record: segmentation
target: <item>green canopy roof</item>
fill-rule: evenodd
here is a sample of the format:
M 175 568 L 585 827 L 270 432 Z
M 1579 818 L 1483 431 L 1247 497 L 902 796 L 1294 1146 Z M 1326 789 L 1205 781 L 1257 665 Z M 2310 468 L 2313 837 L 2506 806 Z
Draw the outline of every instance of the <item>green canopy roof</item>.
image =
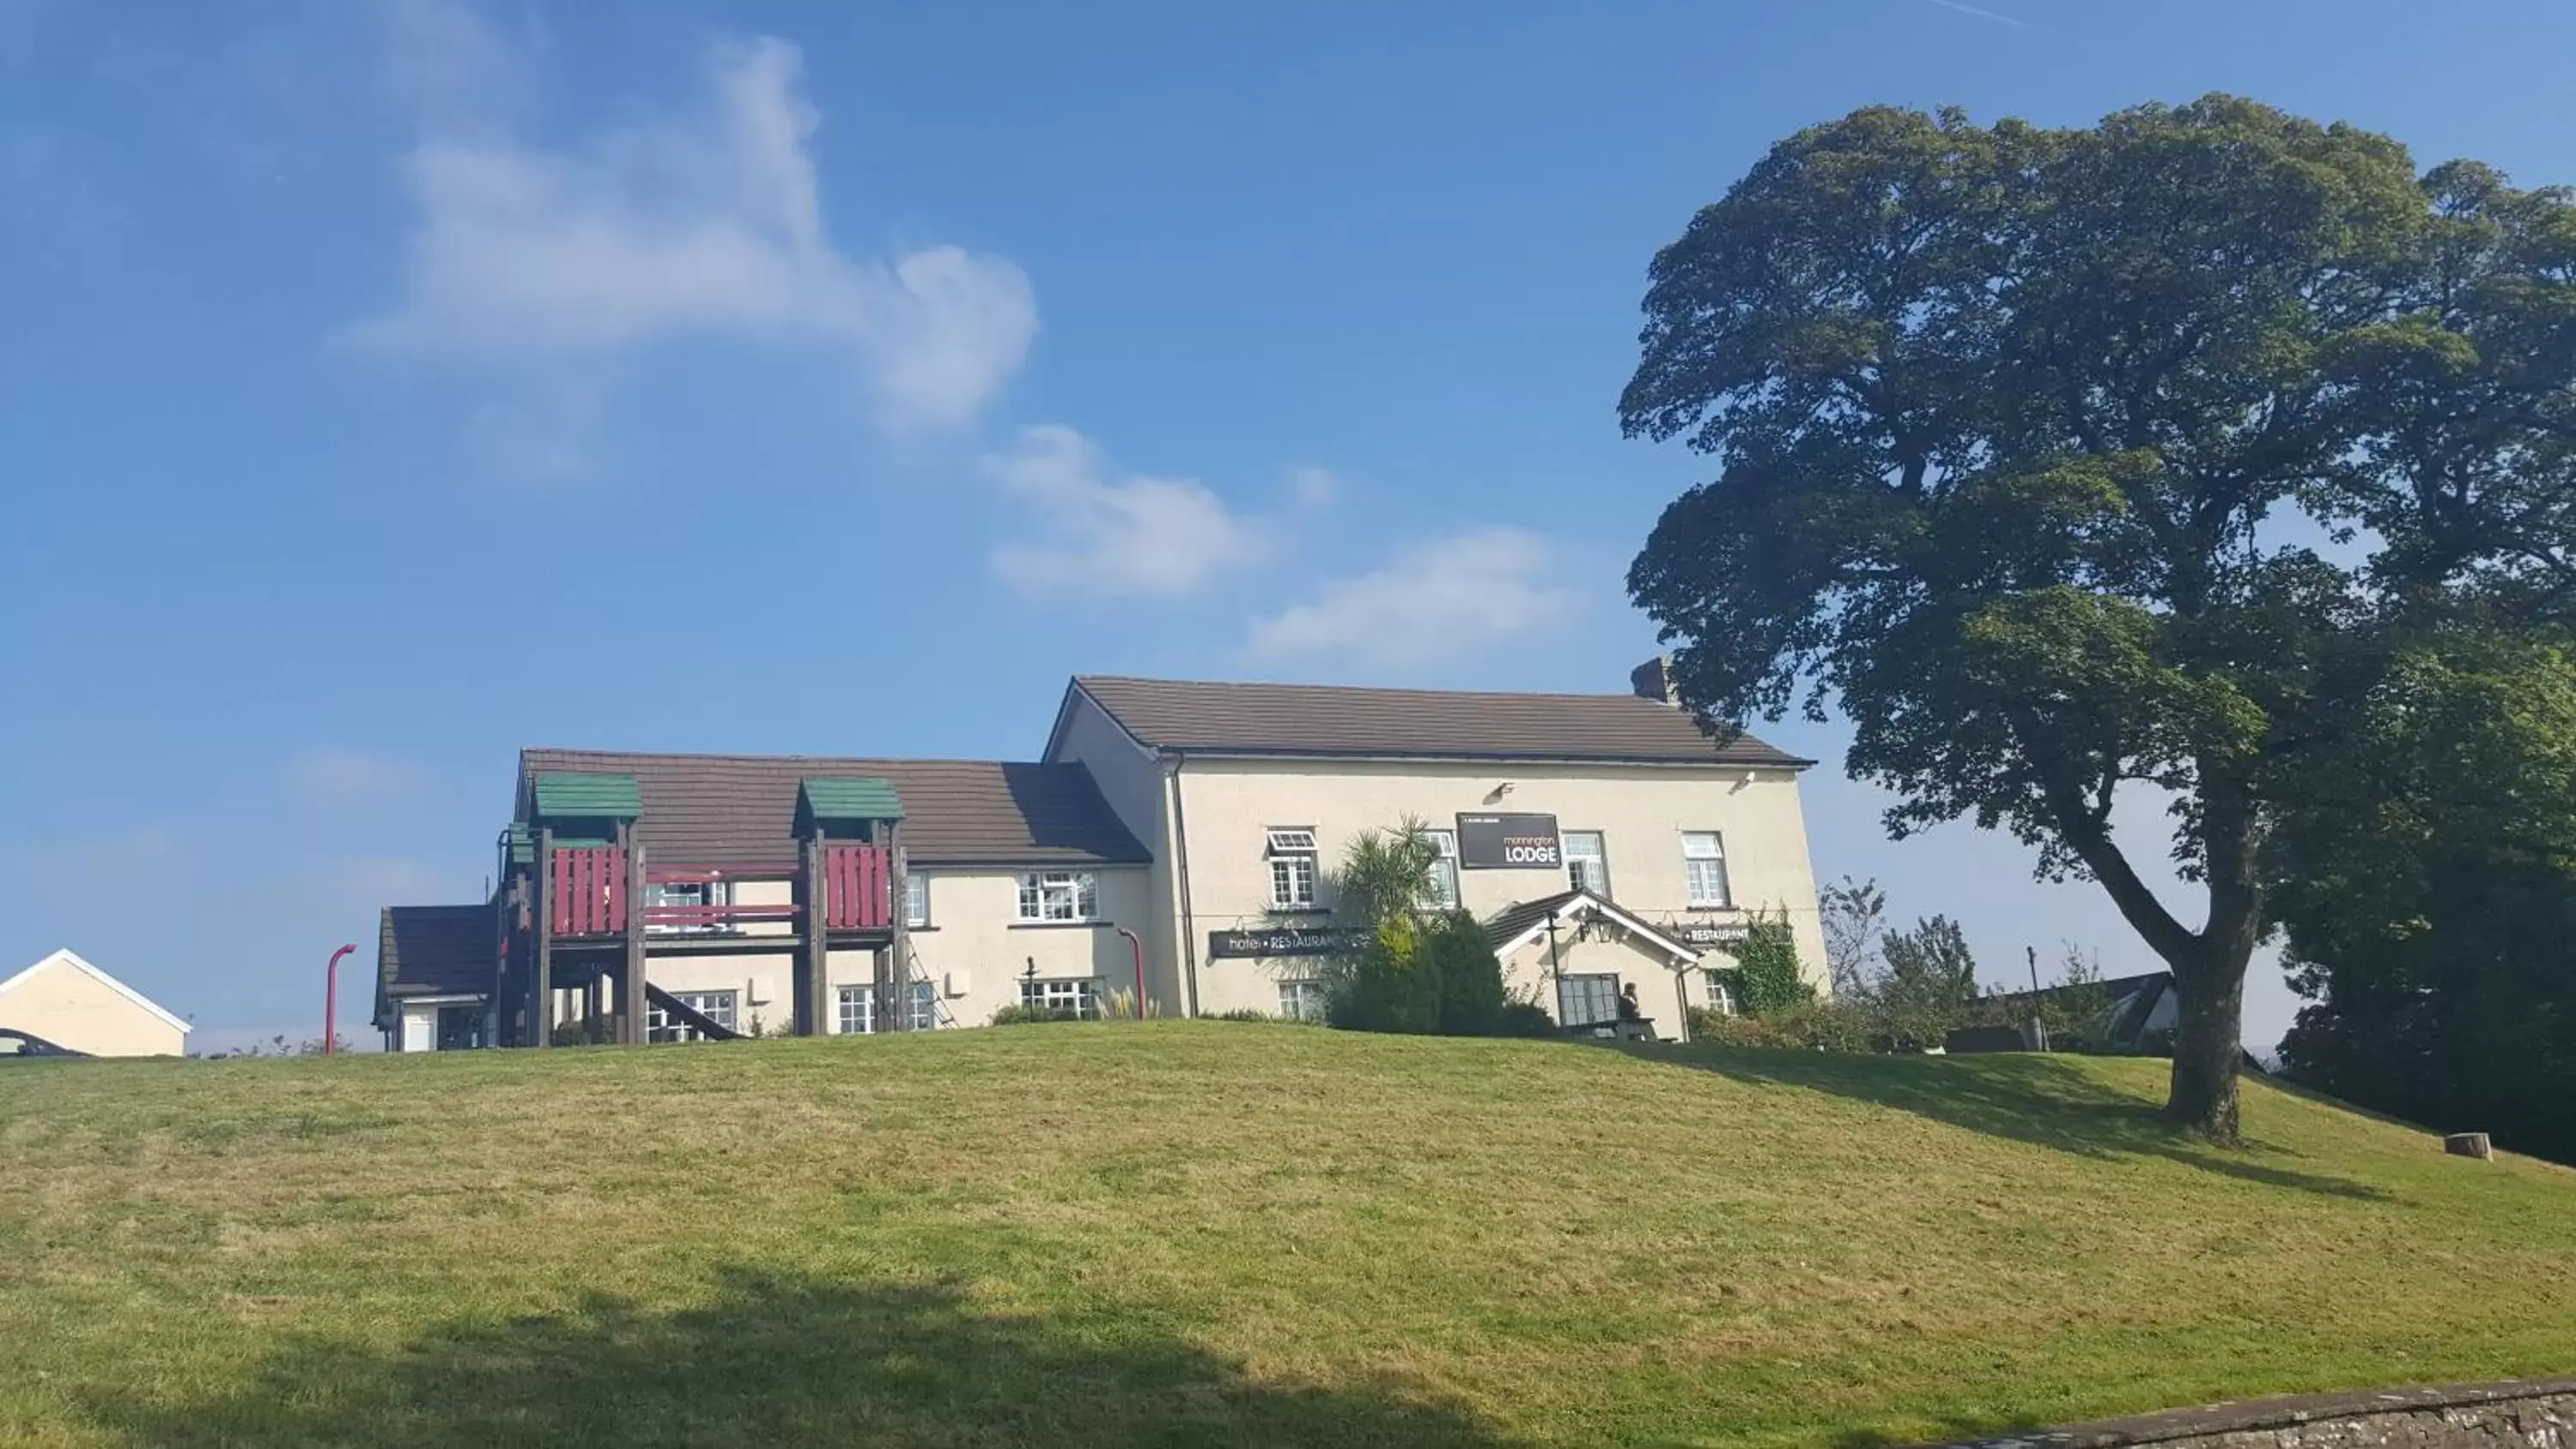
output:
M 586 773 L 542 773 L 534 779 L 536 814 L 542 819 L 588 819 L 633 820 L 641 814 L 640 795 L 635 776 L 628 774 Z
M 805 778 L 800 784 L 805 812 L 818 821 L 893 821 L 903 819 L 903 809 L 893 782 L 882 777 Z

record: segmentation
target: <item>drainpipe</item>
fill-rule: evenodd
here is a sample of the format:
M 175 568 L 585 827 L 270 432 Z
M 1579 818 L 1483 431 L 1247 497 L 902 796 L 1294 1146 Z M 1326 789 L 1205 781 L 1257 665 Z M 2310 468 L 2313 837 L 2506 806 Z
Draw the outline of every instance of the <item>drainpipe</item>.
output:
M 1133 955 L 1136 1010 L 1140 1021 L 1145 1018 L 1147 1002 L 1144 959 L 1141 940 L 1138 934 L 1126 926 L 1113 923 L 1113 929 L 1130 943 Z
M 1181 948 L 1178 964 L 1182 974 L 1181 986 L 1183 1016 L 1190 1018 L 1199 1016 L 1196 982 L 1195 924 L 1191 898 L 1185 803 L 1181 785 L 1181 774 L 1186 762 L 1186 753 L 1175 749 L 1172 753 L 1173 767 L 1169 776 L 1178 874 L 1177 884 L 1181 919 Z
M 344 944 L 330 956 L 326 970 L 326 1002 L 325 1031 L 323 1035 L 323 1055 L 333 1055 L 336 1021 L 336 971 L 340 960 L 355 950 L 354 944 Z

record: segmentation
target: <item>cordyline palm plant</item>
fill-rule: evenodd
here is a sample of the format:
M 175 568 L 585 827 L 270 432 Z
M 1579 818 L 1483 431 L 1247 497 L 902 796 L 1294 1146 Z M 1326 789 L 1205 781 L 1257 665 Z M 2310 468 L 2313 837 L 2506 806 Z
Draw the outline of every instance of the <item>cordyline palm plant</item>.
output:
M 1351 842 L 1338 866 L 1324 873 L 1336 926 L 1352 933 L 1350 945 L 1311 962 L 1330 999 L 1343 999 L 1362 960 L 1375 953 L 1400 965 L 1410 962 L 1420 942 L 1424 916 L 1438 906 L 1432 873 L 1440 855 L 1424 821 L 1407 814 L 1392 832 L 1363 831 Z

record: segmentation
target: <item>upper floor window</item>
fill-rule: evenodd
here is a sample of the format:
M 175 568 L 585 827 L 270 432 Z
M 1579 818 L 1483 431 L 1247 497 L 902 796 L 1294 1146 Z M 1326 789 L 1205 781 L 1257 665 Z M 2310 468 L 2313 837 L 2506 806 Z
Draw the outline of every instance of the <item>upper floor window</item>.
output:
M 1090 922 L 1098 917 L 1097 877 L 1090 872 L 1025 872 L 1018 880 L 1018 918 L 1025 922 Z
M 1317 905 L 1317 840 L 1312 828 L 1273 828 L 1267 831 L 1267 847 L 1271 886 L 1270 905 L 1273 910 L 1310 910 Z
M 1604 834 L 1597 831 L 1565 831 L 1561 837 L 1563 854 L 1567 865 L 1570 884 L 1605 900 L 1611 899 L 1611 893 Z
M 904 897 L 906 926 L 914 928 L 924 928 L 931 925 L 930 902 L 930 885 L 928 877 L 913 871 L 906 876 Z
M 1732 904 L 1721 836 L 1718 832 L 1685 832 L 1682 837 L 1689 906 L 1696 908 L 1729 908 Z
M 1431 868 L 1431 895 L 1433 903 L 1443 909 L 1455 909 L 1461 904 L 1457 842 L 1455 831 L 1435 828 L 1424 833 L 1438 852 Z

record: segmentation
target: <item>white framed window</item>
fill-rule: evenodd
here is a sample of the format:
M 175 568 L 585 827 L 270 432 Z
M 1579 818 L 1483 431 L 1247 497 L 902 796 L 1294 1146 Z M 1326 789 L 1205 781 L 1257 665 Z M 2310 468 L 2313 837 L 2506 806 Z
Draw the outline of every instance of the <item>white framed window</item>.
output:
M 1283 980 L 1278 983 L 1279 1016 L 1294 1020 L 1322 1021 L 1325 1013 L 1325 990 L 1322 982 L 1313 980 Z
M 731 990 L 671 993 L 679 1002 L 728 1030 L 738 1030 L 736 1011 L 738 992 Z M 701 1033 L 693 1026 L 671 1018 L 662 1007 L 656 1005 L 647 1007 L 647 1039 L 653 1042 L 683 1042 L 701 1039 Z
M 1271 888 L 1270 904 L 1273 910 L 1293 910 L 1312 909 L 1316 904 L 1316 864 L 1313 856 L 1276 855 L 1270 858 Z
M 906 926 L 910 928 L 925 928 L 931 926 L 930 895 L 930 882 L 926 876 L 917 872 L 908 872 L 905 881 L 904 901 Z
M 862 984 L 838 987 L 838 1029 L 841 1034 L 867 1034 L 877 1030 L 873 985 Z M 932 982 L 913 982 L 909 991 L 910 1009 L 906 1027 L 917 1032 L 936 1028 L 936 991 Z
M 837 1029 L 840 1034 L 867 1034 L 874 1031 L 873 988 L 867 984 L 838 987 L 837 1000 Z
M 1561 1024 L 1575 1027 L 1615 1023 L 1619 1018 L 1619 979 L 1614 973 L 1563 975 L 1558 980 L 1559 1020 Z
M 1461 903 L 1457 838 L 1454 830 L 1432 829 L 1424 832 L 1438 852 L 1431 869 L 1432 900 L 1440 909 L 1456 909 Z
M 730 903 L 729 883 L 721 881 L 648 883 L 645 888 L 646 907 L 697 907 L 722 906 Z M 688 921 L 647 924 L 647 934 L 721 933 L 730 928 L 718 921 Z
M 1710 970 L 1704 973 L 1707 996 L 1710 1009 L 1726 1016 L 1737 1015 L 1737 1010 L 1730 987 L 1722 970 Z
M 1682 843 L 1687 878 L 1688 902 L 1691 907 L 1722 909 L 1732 906 L 1721 835 L 1717 832 L 1683 832 Z
M 1089 978 L 1057 979 L 1023 979 L 1021 983 L 1021 1004 L 1031 1010 L 1068 1011 L 1087 1019 L 1095 1015 L 1095 982 Z
M 1571 886 L 1587 891 L 1604 900 L 1611 899 L 1604 833 L 1597 831 L 1565 831 L 1560 836 Z
M 1018 918 L 1024 922 L 1086 922 L 1096 919 L 1098 912 L 1097 877 L 1090 872 L 1024 872 L 1018 881 Z
M 1272 910 L 1288 911 L 1314 909 L 1317 904 L 1317 845 L 1315 833 L 1310 827 L 1270 828 L 1265 832 L 1271 883 L 1270 906 Z

